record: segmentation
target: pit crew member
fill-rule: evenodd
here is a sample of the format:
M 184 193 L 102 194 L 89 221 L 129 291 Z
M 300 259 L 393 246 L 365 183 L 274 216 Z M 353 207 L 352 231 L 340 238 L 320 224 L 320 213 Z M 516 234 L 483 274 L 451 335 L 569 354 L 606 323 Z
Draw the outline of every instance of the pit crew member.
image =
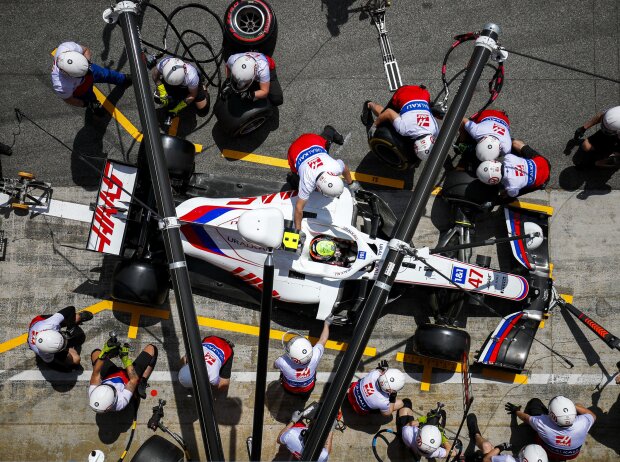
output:
M 39 315 L 31 320 L 28 332 L 28 347 L 44 362 L 51 366 L 55 366 L 63 370 L 76 368 L 80 366 L 80 356 L 75 347 L 83 341 L 83 333 L 77 326 L 94 318 L 90 311 L 82 311 L 77 314 L 74 306 L 69 306 L 52 315 L 46 314 Z
M 499 195 L 504 198 L 520 196 L 539 189 L 544 189 L 550 178 L 550 164 L 548 160 L 522 141 L 514 139 L 511 150 L 519 155 L 508 154 L 499 159 L 481 162 L 476 171 L 478 179 L 484 183 L 491 185 L 499 184 L 503 187 Z
M 530 399 L 525 408 L 525 412 L 521 411 L 521 407 L 510 403 L 505 404 L 505 408 L 508 413 L 515 416 L 532 427 L 536 433 L 536 442 L 542 446 L 548 455 L 549 460 L 558 461 L 571 460 L 577 458 L 584 443 L 588 432 L 596 420 L 595 414 L 582 405 L 573 403 L 570 399 L 563 396 L 555 396 L 549 403 L 548 409 L 538 398 Z
M 88 107 L 96 111 L 98 115 L 102 113 L 102 109 L 92 89 L 95 83 L 106 83 L 128 87 L 132 82 L 131 76 L 91 63 L 92 52 L 88 47 L 74 42 L 63 42 L 58 47 L 55 54 L 51 74 L 51 79 L 54 92 L 62 98 L 64 102 L 70 105 L 80 107 Z
M 280 371 L 280 382 L 285 391 L 294 395 L 308 396 L 314 388 L 316 383 L 316 372 L 320 361 L 324 353 L 324 349 L 329 337 L 329 330 L 333 317 L 328 317 L 324 322 L 323 329 L 317 343 L 313 346 L 307 338 L 297 335 L 291 338 L 286 344 L 285 349 L 286 353 L 278 358 L 272 366 Z
M 300 421 L 304 416 L 305 411 L 295 411 L 292 416 L 290 422 L 280 432 L 277 438 L 278 444 L 285 446 L 291 453 L 295 459 L 300 460 L 304 447 L 304 439 L 308 428 L 304 422 Z M 332 429 L 329 433 L 324 446 L 317 460 L 320 462 L 326 462 L 332 450 L 333 431 L 342 415 L 339 411 L 339 415 L 335 420 Z
M 167 108 L 169 113 L 173 116 L 178 116 L 178 114 L 192 104 L 196 106 L 196 114 L 201 117 L 206 116 L 209 110 L 210 104 L 210 100 L 209 95 L 206 90 L 206 84 L 202 83 L 198 71 L 193 65 L 182 60 L 171 56 L 164 56 L 152 70 L 152 77 L 156 86 L 155 97 L 155 101 L 163 107 Z
M 584 152 L 596 157 L 595 165 L 598 167 L 607 167 L 620 168 L 620 106 L 616 106 L 599 113 L 594 116 L 575 131 L 574 140 L 580 140 L 588 129 L 596 125 L 601 124 L 600 129 L 585 139 L 581 145 L 580 149 Z
M 89 388 L 89 407 L 97 413 L 121 411 L 127 406 L 136 392 L 140 398 L 145 399 L 147 382 L 156 364 L 158 353 L 157 347 L 151 344 L 147 345 L 133 362 L 129 357 L 129 344 L 120 345 L 111 339 L 104 344 L 103 348 L 94 350 L 91 354 L 91 359 L 93 367 Z M 110 356 L 118 355 L 124 367 L 119 368 L 111 361 Z
M 511 445 L 507 443 L 495 446 L 482 436 L 477 423 L 477 416 L 472 413 L 467 415 L 467 426 L 469 433 L 470 440 L 474 441 L 477 447 L 482 451 L 483 457 L 481 462 L 548 462 L 547 454 L 541 446 L 537 444 L 530 444 L 523 447 L 516 458 L 511 455 L 501 455 L 502 451 L 511 449 Z
M 500 110 L 486 109 L 477 114 L 474 119 L 464 118 L 461 124 L 460 131 L 460 140 L 463 142 L 468 139 L 472 140 L 476 143 L 475 154 L 479 161 L 485 161 L 494 160 L 501 155 L 505 155 L 511 153 L 512 145 L 510 130 L 510 122 L 506 113 Z
M 398 134 L 413 139 L 413 148 L 416 155 L 420 160 L 426 160 L 429 156 L 439 131 L 437 122 L 431 111 L 430 95 L 425 86 L 406 85 L 399 88 L 393 95 L 386 107 L 371 101 L 366 101 L 362 114 L 362 121 L 370 127 L 370 111 L 376 118 L 371 126 L 376 127 L 387 122 L 392 124 Z
M 234 345 L 230 340 L 215 336 L 207 336 L 202 341 L 203 352 L 208 374 L 209 381 L 216 391 L 226 391 L 229 387 L 233 361 L 234 357 Z M 189 366 L 185 355 L 181 360 L 184 365 L 179 371 L 178 376 L 179 381 L 185 388 L 192 388 L 192 380 Z
M 353 409 L 357 414 L 364 415 L 372 411 L 381 413 L 382 415 L 389 416 L 394 412 L 402 408 L 404 404 L 402 400 L 397 399 L 397 392 L 403 388 L 405 383 L 405 377 L 404 373 L 397 369 L 389 368 L 387 361 L 384 360 L 379 363 L 378 367 L 361 380 L 352 383 L 347 394 L 348 401 Z
M 247 52 L 230 55 L 226 63 L 226 76 L 230 78 L 231 87 L 233 91 L 239 93 L 242 99 L 249 101 L 254 101 L 268 98 L 271 103 L 275 106 L 279 106 L 283 104 L 283 92 L 277 76 L 275 62 L 271 57 L 257 52 Z

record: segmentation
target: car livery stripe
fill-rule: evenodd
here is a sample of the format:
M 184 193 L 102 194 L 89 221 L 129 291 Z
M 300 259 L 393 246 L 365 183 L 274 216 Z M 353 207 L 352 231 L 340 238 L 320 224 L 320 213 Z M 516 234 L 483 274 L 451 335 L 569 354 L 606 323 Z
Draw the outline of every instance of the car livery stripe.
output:
M 226 256 L 209 235 L 201 226 L 191 225 L 181 225 L 181 231 L 187 240 L 189 244 L 201 250 L 218 255 Z
M 236 208 L 227 207 L 211 206 L 200 206 L 197 207 L 180 218 L 182 221 L 205 224 L 219 217 L 227 212 L 232 210 L 236 210 Z
M 507 336 L 516 324 L 521 318 L 524 314 L 521 312 L 516 314 L 505 319 L 500 326 L 497 334 L 494 334 L 492 339 L 493 345 L 487 352 L 483 361 L 485 363 L 495 363 L 500 349 L 503 343 Z
M 526 248 L 523 240 L 519 240 L 513 241 L 511 243 L 515 252 L 514 253 L 519 262 L 528 269 L 532 269 L 532 265 L 529 261 Z M 518 235 L 521 229 L 521 217 L 520 213 L 509 211 L 511 234 L 514 236 Z

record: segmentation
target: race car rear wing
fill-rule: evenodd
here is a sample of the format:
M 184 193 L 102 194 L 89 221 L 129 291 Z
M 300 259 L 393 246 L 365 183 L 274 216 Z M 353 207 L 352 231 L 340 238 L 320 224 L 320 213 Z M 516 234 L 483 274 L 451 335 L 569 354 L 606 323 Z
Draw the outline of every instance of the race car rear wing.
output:
M 130 203 L 135 189 L 138 167 L 116 161 L 108 160 L 105 166 L 100 185 L 86 248 L 91 251 L 120 256 L 123 252 L 125 235 Z

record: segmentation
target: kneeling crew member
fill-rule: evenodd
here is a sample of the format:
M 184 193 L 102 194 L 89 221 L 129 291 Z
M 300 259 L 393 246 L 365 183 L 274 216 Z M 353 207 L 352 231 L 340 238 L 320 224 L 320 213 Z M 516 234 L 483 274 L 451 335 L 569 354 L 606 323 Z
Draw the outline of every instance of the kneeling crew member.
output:
M 575 140 L 581 139 L 588 129 L 600 123 L 602 127 L 596 132 L 585 139 L 581 145 L 581 150 L 596 156 L 600 158 L 594 164 L 599 167 L 607 167 L 620 168 L 620 106 L 616 106 L 597 114 L 583 125 L 575 131 Z M 600 159 L 605 156 L 608 157 Z
M 271 103 L 275 106 L 279 106 L 283 104 L 283 92 L 276 73 L 275 61 L 269 56 L 256 52 L 248 52 L 230 55 L 226 63 L 226 74 L 231 80 L 232 89 L 236 92 L 240 94 L 242 99 L 249 101 L 254 101 L 268 98 Z M 253 85 L 256 81 L 259 85 Z
M 157 347 L 151 344 L 147 345 L 133 362 L 129 357 L 129 346 L 126 342 L 122 347 L 117 344 L 111 344 L 108 340 L 102 349 L 96 349 L 91 354 L 91 360 L 94 365 L 89 388 L 89 405 L 91 409 L 98 413 L 121 411 L 128 405 L 137 389 L 138 394 L 142 399 L 146 399 L 146 382 L 150 376 L 156 364 L 158 353 Z M 123 365 L 122 369 L 118 367 L 110 360 L 109 355 L 118 354 Z
M 278 444 L 285 446 L 297 460 L 300 460 L 305 446 L 304 441 L 308 428 L 305 423 L 298 421 L 301 419 L 303 411 L 295 411 L 290 421 L 285 428 L 281 430 L 277 438 Z M 324 446 L 318 458 L 318 462 L 326 462 L 329 458 L 332 449 L 333 431 L 336 426 L 341 415 L 340 411 L 338 416 L 335 420 L 332 429 L 329 433 Z
M 324 353 L 324 349 L 329 337 L 329 328 L 332 318 L 328 317 L 325 321 L 321 334 L 317 343 L 313 346 L 306 337 L 295 336 L 288 341 L 285 348 L 287 353 L 277 358 L 273 365 L 274 368 L 280 370 L 280 381 L 284 389 L 288 392 L 295 395 L 309 395 L 315 387 L 316 379 L 316 372 L 320 361 Z
M 531 426 L 537 433 L 536 442 L 544 448 L 550 460 L 555 461 L 571 460 L 577 458 L 584 443 L 589 430 L 596 420 L 595 414 L 585 407 L 579 404 L 575 404 L 568 398 L 561 396 L 556 396 L 549 403 L 548 409 L 538 398 L 534 398 L 528 402 L 525 408 L 526 412 L 520 411 L 521 407 L 510 403 L 505 404 L 505 408 L 508 413 L 516 416 L 521 420 Z
M 464 118 L 461 125 L 461 130 L 462 138 L 471 137 L 476 143 L 476 156 L 481 162 L 484 161 L 494 160 L 501 155 L 510 154 L 512 146 L 510 131 L 510 121 L 505 111 L 488 109 L 481 112 L 473 119 Z
M 223 391 L 227 390 L 229 386 L 234 356 L 234 345 L 230 340 L 215 336 L 207 336 L 202 341 L 203 352 L 208 374 L 209 381 L 214 388 L 219 391 Z M 185 365 L 179 370 L 178 377 L 179 381 L 185 388 L 192 388 L 192 380 L 189 365 L 185 356 L 181 360 Z
M 76 326 L 93 318 L 93 314 L 87 310 L 76 314 L 75 306 L 69 306 L 52 315 L 40 315 L 33 318 L 29 325 L 28 338 L 28 346 L 43 361 L 48 364 L 58 366 L 63 369 L 80 367 L 80 355 L 70 342 L 74 335 Z M 61 328 L 66 328 L 65 332 L 61 332 Z
M 372 411 L 379 411 L 382 415 L 389 416 L 395 411 L 403 407 L 403 401 L 397 398 L 397 392 L 403 388 L 405 383 L 405 376 L 400 370 L 388 367 L 388 361 L 384 360 L 379 363 L 378 367 L 361 380 L 352 383 L 347 394 L 347 398 L 353 409 L 357 414 L 364 415 Z
M 540 189 L 544 189 L 550 178 L 550 165 L 548 160 L 521 140 L 513 140 L 512 150 L 519 155 L 508 154 L 499 160 L 484 161 L 478 166 L 476 173 L 479 180 L 488 185 L 502 184 L 503 189 L 500 194 L 503 197 L 516 197 Z

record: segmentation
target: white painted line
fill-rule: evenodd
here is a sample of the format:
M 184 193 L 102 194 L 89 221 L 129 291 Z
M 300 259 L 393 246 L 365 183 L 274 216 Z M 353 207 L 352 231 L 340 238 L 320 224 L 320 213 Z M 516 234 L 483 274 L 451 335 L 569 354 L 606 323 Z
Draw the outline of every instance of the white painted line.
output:
M 350 139 L 351 137 L 351 132 L 350 132 L 346 134 L 344 138 L 343 144 L 336 149 L 332 156 L 333 157 L 334 157 L 339 154 L 344 147 Z
M 31 206 L 29 210 L 33 213 L 37 213 L 49 216 L 89 223 L 92 221 L 93 212 L 90 210 L 88 205 L 81 204 L 51 199 L 46 207 L 40 206 Z

